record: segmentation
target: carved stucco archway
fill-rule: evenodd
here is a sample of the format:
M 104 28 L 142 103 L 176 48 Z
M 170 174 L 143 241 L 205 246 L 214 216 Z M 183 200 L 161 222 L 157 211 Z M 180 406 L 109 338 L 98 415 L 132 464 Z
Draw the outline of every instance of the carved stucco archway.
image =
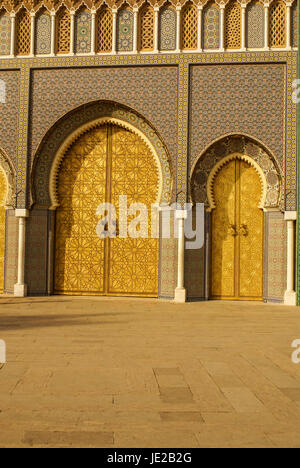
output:
M 71 134 L 61 146 L 56 154 L 51 168 L 49 186 L 51 205 L 50 209 L 55 209 L 59 206 L 59 202 L 57 190 L 57 180 L 61 164 L 68 149 L 84 134 L 95 128 L 106 124 L 110 124 L 118 126 L 138 135 L 146 144 L 150 150 L 155 160 L 158 171 L 159 179 L 158 196 L 156 202 L 157 205 L 161 202 L 163 189 L 163 179 L 161 162 L 153 146 L 143 133 L 130 124 L 119 119 L 103 117 L 84 125 Z
M 139 134 L 150 148 L 160 166 L 161 182 L 161 193 L 160 202 L 170 204 L 172 189 L 172 180 L 170 159 L 168 151 L 157 131 L 152 127 L 150 123 L 136 112 L 122 105 L 113 102 L 105 101 L 97 101 L 76 109 L 59 120 L 47 133 L 40 144 L 35 156 L 32 172 L 31 186 L 32 188 L 31 199 L 31 203 L 38 207 L 51 208 L 57 206 L 57 199 L 55 193 L 57 171 L 59 166 L 60 161 L 66 150 L 81 134 L 96 125 L 105 122 L 113 122 Z
M 211 211 L 216 208 L 216 205 L 214 197 L 214 187 L 215 179 L 217 175 L 226 164 L 233 160 L 238 159 L 242 160 L 246 162 L 255 169 L 259 176 L 261 183 L 262 190 L 261 193 L 261 197 L 259 205 L 259 208 L 263 209 L 265 208 L 267 192 L 267 184 L 265 176 L 262 170 L 258 164 L 254 160 L 248 156 L 238 153 L 232 153 L 232 154 L 224 158 L 215 165 L 213 169 L 208 176 L 207 187 L 208 206 L 207 211 Z
M 3 150 L 0 147 L 0 168 L 5 176 L 7 185 L 7 191 L 4 202 L 4 206 L 7 208 L 13 208 L 15 205 L 16 180 L 15 176 L 15 172 L 12 164 L 10 160 Z
M 265 210 L 284 210 L 283 188 L 282 177 L 279 167 L 275 159 L 267 149 L 260 143 L 250 137 L 242 135 L 229 135 L 213 143 L 199 158 L 192 169 L 191 176 L 191 198 L 194 203 L 204 203 L 208 212 L 214 208 L 213 193 L 213 184 L 216 174 L 226 163 L 235 158 L 243 159 L 253 166 L 259 174 L 263 189 L 260 207 Z

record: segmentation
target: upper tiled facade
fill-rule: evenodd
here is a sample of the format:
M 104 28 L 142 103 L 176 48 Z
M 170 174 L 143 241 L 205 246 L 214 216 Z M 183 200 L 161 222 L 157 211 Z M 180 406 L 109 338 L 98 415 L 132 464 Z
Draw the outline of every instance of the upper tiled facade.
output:
M 66 55 L 125 54 L 171 52 L 211 52 L 258 50 L 289 50 L 297 47 L 297 0 L 292 1 L 274 0 L 270 2 L 226 0 L 207 1 L 203 0 L 193 1 L 137 1 L 87 1 L 83 3 L 75 0 L 46 0 L 38 1 L 0 0 L 0 57 L 22 57 Z

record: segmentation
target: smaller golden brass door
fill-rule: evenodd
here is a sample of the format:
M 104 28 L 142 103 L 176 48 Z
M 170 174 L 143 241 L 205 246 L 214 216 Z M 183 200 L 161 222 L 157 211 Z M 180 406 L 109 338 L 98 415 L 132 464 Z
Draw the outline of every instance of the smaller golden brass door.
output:
M 259 207 L 262 191 L 261 181 L 255 168 L 243 160 L 235 159 L 224 166 L 216 176 L 214 184 L 214 195 L 216 208 L 212 211 L 211 278 L 211 298 L 216 299 L 241 300 L 262 300 L 263 294 L 263 223 L 264 219 L 263 212 Z

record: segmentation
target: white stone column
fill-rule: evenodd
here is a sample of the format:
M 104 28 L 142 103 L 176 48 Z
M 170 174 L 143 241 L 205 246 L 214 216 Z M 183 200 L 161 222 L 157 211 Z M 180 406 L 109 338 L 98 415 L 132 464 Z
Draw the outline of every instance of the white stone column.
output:
M 74 55 L 75 34 L 75 12 L 76 11 L 72 10 L 70 12 L 70 50 L 70 55 Z
M 56 13 L 55 10 L 52 10 L 51 13 L 51 52 L 51 56 L 54 56 L 55 54 L 55 17 Z
M 31 20 L 31 34 L 30 51 L 30 55 L 32 58 L 35 54 L 35 12 L 31 12 L 30 14 Z
M 198 5 L 197 10 L 198 8 L 198 43 L 197 50 L 198 52 L 202 52 L 202 21 L 203 5 Z
M 138 52 L 138 8 L 136 7 L 134 8 L 133 9 L 134 16 L 133 33 L 133 53 L 137 54 Z
M 246 3 L 242 3 L 241 6 L 241 49 L 242 51 L 246 51 L 246 11 L 247 5 Z
M 288 2 L 287 4 L 286 2 L 286 36 L 286 48 L 289 50 L 291 50 L 291 12 L 292 2 Z
M 269 50 L 269 3 L 264 3 L 264 50 Z
M 117 9 L 113 9 L 112 11 L 113 19 L 112 38 L 112 54 L 114 54 L 115 55 L 117 51 L 117 15 L 118 11 Z
M 94 55 L 96 51 L 96 11 L 97 10 L 93 9 L 91 11 L 91 54 Z
M 177 6 L 176 9 L 177 18 L 176 25 L 176 53 L 180 53 L 181 51 L 181 6 Z
M 154 51 L 152 52 L 157 53 L 159 52 L 158 48 L 159 40 L 159 7 L 154 7 Z
M 295 224 L 297 217 L 297 211 L 286 211 L 284 218 L 287 223 L 287 288 L 284 295 L 284 302 L 286 305 L 295 306 L 296 304 L 295 278 Z
M 14 57 L 15 53 L 15 23 L 16 15 L 14 12 L 10 14 L 11 24 L 11 30 L 10 47 L 10 56 L 13 57 Z
M 18 246 L 18 269 L 17 284 L 14 285 L 14 295 L 18 297 L 25 297 L 27 294 L 27 286 L 24 281 L 25 277 L 25 258 L 26 236 L 26 218 L 28 218 L 29 214 L 28 210 L 24 209 L 15 209 L 15 215 L 19 221 Z
M 220 52 L 224 52 L 224 35 L 225 17 L 225 5 L 220 5 L 220 46 L 219 48 Z
M 175 210 L 175 218 L 178 222 L 178 269 L 177 286 L 175 290 L 175 302 L 184 303 L 187 297 L 186 290 L 184 286 L 184 278 L 185 256 L 185 234 L 184 223 L 187 218 L 187 210 Z

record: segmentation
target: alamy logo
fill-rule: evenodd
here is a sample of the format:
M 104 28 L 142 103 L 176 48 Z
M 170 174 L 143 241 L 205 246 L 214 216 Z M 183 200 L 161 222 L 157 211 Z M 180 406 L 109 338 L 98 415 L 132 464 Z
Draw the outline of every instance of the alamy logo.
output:
M 6 85 L 5 81 L 4 81 L 0 79 L 0 104 L 5 104 L 6 102 Z
M 292 362 L 295 364 L 300 364 L 300 339 L 297 339 L 293 341 L 291 346 L 293 347 L 291 348 L 296 348 L 296 349 L 292 354 Z
M 6 344 L 4 340 L 0 340 L 0 364 L 5 364 L 6 362 Z
M 190 250 L 201 249 L 204 244 L 204 204 L 196 204 L 194 207 L 191 203 L 186 203 L 183 211 L 180 204 L 175 203 L 170 206 L 165 205 L 159 206 L 152 204 L 150 210 L 142 203 L 133 203 L 128 207 L 127 195 L 120 195 L 118 207 L 110 203 L 104 203 L 99 205 L 97 209 L 96 214 L 101 217 L 98 223 L 96 230 L 97 234 L 100 239 L 113 238 L 130 238 L 134 239 L 143 238 L 159 238 L 159 211 L 161 214 L 161 237 L 165 239 L 176 238 L 180 237 L 178 220 L 175 215 L 173 227 L 171 220 L 171 212 L 183 212 L 187 214 L 184 217 L 184 234 L 186 241 L 186 249 Z

